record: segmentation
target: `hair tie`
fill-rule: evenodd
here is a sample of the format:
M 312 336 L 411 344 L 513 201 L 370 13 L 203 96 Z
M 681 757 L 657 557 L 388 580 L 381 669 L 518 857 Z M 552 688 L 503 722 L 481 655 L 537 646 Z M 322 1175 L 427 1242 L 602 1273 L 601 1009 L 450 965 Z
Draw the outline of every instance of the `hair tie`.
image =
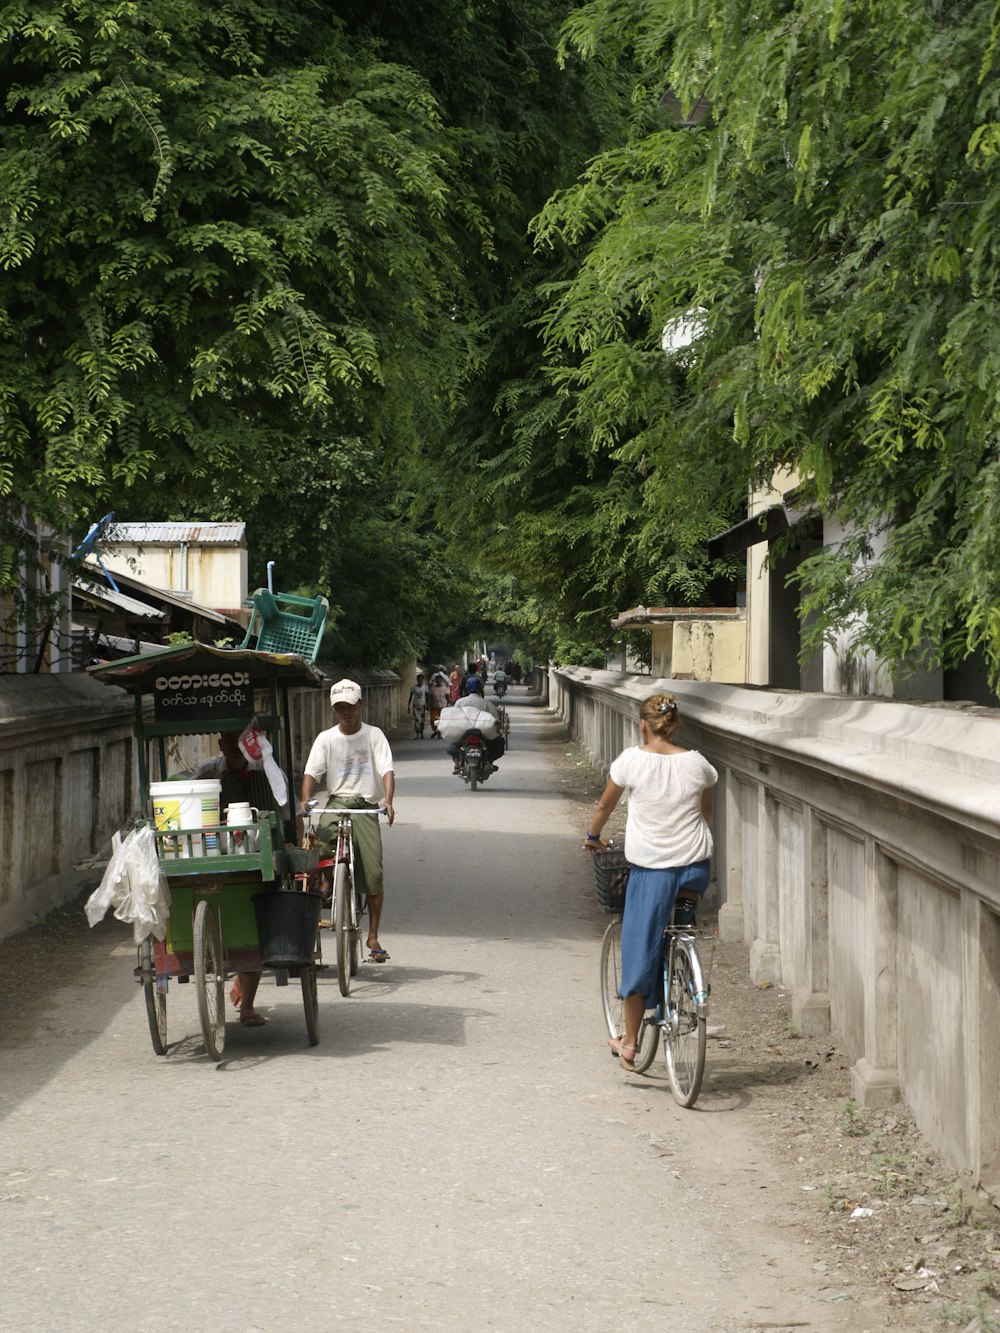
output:
M 668 702 L 661 702 L 658 706 L 658 714 L 663 715 L 669 712 L 676 711 L 676 701 L 672 701 Z

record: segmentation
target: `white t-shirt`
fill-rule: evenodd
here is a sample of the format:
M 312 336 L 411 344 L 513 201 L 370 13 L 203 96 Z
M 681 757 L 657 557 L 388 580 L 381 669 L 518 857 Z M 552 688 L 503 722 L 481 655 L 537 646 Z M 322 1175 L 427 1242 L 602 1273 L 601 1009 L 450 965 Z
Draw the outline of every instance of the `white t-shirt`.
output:
M 625 857 L 631 864 L 645 868 L 664 868 L 689 865 L 710 857 L 713 849 L 712 835 L 701 813 L 701 792 L 717 783 L 718 773 L 698 751 L 666 755 L 633 747 L 621 752 L 608 770 L 611 781 L 627 790 L 629 803 L 625 839 Z
M 394 771 L 391 751 L 385 734 L 378 728 L 362 722 L 359 732 L 347 736 L 338 725 L 321 733 L 313 743 L 304 771 L 326 789 L 330 797 L 358 797 L 379 805 L 384 802 L 385 794 L 383 778 L 387 772 Z

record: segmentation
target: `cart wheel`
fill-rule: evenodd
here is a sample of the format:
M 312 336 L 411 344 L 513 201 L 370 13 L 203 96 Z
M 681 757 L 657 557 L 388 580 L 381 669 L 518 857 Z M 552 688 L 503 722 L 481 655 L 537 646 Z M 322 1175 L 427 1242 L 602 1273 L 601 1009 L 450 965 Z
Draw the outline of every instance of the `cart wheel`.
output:
M 167 1030 L 166 995 L 168 979 L 166 974 L 161 975 L 157 972 L 156 965 L 155 945 L 152 937 L 146 937 L 139 946 L 139 960 L 151 1041 L 155 1053 L 161 1056 L 166 1054 L 167 1046 Z
M 348 996 L 350 988 L 350 935 L 351 929 L 350 906 L 348 895 L 352 888 L 349 882 L 347 863 L 341 862 L 336 867 L 334 881 L 334 920 L 336 940 L 336 953 L 339 989 L 343 996 Z
M 225 1006 L 221 935 L 215 913 L 207 901 L 203 898 L 197 905 L 194 921 L 194 963 L 199 1015 L 207 1053 L 211 1059 L 218 1061 L 222 1059 L 225 1041 Z
M 319 1041 L 317 977 L 315 965 L 302 966 L 300 975 L 307 1034 L 310 1046 L 318 1045 Z

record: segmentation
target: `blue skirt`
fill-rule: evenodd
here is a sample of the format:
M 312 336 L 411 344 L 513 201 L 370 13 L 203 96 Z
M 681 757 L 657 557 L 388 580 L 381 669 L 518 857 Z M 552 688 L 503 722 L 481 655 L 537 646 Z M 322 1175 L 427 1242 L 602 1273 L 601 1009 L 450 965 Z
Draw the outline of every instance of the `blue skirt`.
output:
M 663 869 L 632 868 L 628 879 L 621 933 L 622 972 L 619 996 L 623 999 L 635 993 L 647 998 L 649 1007 L 654 1007 L 657 1002 L 662 972 L 662 936 L 670 921 L 675 901 L 680 889 L 702 895 L 708 887 L 711 863 L 706 859 L 690 865 Z

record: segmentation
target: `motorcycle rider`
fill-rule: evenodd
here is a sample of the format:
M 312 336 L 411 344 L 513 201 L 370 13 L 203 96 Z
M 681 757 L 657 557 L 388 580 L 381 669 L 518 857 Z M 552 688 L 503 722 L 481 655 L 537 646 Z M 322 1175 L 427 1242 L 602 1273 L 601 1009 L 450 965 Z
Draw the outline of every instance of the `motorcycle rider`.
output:
M 499 715 L 497 707 L 492 701 L 485 698 L 481 678 L 471 675 L 466 683 L 467 693 L 453 707 L 468 713 L 470 730 L 474 727 L 476 717 L 481 711 L 490 713 L 499 726 Z M 505 746 L 502 734 L 494 738 L 484 738 L 487 752 L 493 771 L 497 770 L 496 760 L 503 755 Z M 458 773 L 458 757 L 461 741 L 454 741 L 447 746 L 447 751 L 454 761 L 453 772 Z
M 506 693 L 507 685 L 507 677 L 503 667 L 498 666 L 493 677 L 493 686 L 494 694 L 498 697 L 502 697 Z

